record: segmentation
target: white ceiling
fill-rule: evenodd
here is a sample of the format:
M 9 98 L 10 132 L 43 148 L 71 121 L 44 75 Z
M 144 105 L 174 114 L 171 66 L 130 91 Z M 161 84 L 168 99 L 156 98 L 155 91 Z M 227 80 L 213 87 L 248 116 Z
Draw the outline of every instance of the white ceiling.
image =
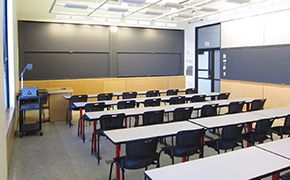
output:
M 268 0 L 18 0 L 17 4 L 18 10 L 18 19 L 23 20 L 50 21 L 82 22 L 101 24 L 117 25 L 148 26 L 152 26 L 172 28 L 178 28 L 180 25 L 190 21 L 193 21 L 201 17 L 210 16 L 214 14 L 220 13 L 241 7 L 248 6 L 255 3 Z

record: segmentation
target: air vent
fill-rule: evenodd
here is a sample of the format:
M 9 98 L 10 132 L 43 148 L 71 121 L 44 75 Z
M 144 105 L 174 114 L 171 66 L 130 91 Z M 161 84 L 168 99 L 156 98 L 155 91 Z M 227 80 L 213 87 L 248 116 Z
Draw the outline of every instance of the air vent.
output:
M 236 3 L 239 4 L 248 3 L 252 0 L 226 0 L 226 2 Z
M 122 0 L 122 2 L 130 3 L 141 4 L 145 3 L 145 0 Z
M 159 11 L 152 10 L 148 10 L 144 12 L 144 14 L 151 15 L 162 15 L 163 13 Z
M 213 12 L 218 11 L 218 9 L 214 8 L 205 7 L 201 7 L 200 11 Z
M 68 8 L 82 9 L 87 9 L 88 7 L 88 5 L 74 4 L 65 4 L 65 7 Z
M 193 15 L 187 14 L 181 14 L 177 15 L 177 17 L 182 18 L 189 18 L 193 17 Z
M 183 8 L 183 5 L 176 3 L 168 2 L 164 4 L 165 7 L 174 8 L 180 9 Z
M 108 11 L 119 12 L 127 12 L 128 10 L 128 8 L 120 6 L 116 6 L 112 7 L 108 7 Z

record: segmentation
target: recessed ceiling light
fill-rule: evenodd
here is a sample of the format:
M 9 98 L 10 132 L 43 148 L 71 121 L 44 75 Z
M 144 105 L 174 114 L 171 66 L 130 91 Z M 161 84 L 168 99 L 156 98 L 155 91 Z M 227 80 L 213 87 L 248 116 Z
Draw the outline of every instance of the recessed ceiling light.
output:
M 105 22 L 106 20 L 106 18 L 97 17 L 93 17 L 93 21 L 100 22 Z
M 167 25 L 163 22 L 155 22 L 154 24 L 157 26 L 164 26 Z
M 145 14 L 152 15 L 161 15 L 164 14 L 160 11 L 152 10 L 147 10 L 143 13 Z
M 127 12 L 128 10 L 128 8 L 127 7 L 119 6 L 110 6 L 112 7 L 108 7 L 108 11 L 121 12 Z
M 137 4 L 141 4 L 145 3 L 145 0 L 122 0 L 122 2 L 133 3 Z
M 111 23 L 119 23 L 120 21 L 120 19 L 112 18 L 108 18 L 107 21 Z
M 226 2 L 236 3 L 239 4 L 248 3 L 252 0 L 226 0 Z
M 177 27 L 177 24 L 175 23 L 167 23 L 165 24 L 169 27 Z
M 82 9 L 87 9 L 88 7 L 88 5 L 78 4 L 72 4 L 68 3 L 67 5 L 66 3 L 64 7 L 69 8 Z
M 81 21 L 86 20 L 86 17 L 82 16 L 71 16 L 71 19 L 74 20 L 80 20 Z
M 171 2 L 167 2 L 163 5 L 166 7 L 173 8 L 177 8 L 178 9 L 183 8 L 183 5 L 176 3 Z
M 63 20 L 70 20 L 71 17 L 68 15 L 56 15 L 56 19 Z
M 150 25 L 152 23 L 149 21 L 139 21 L 138 23 L 141 25 Z
M 135 20 L 126 20 L 125 22 L 128 24 L 137 24 L 137 21 Z

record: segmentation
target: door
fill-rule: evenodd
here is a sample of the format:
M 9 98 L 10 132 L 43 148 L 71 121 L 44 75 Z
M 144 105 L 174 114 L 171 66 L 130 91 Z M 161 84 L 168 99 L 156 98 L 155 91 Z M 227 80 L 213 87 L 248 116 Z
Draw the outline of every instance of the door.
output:
M 204 93 L 215 92 L 219 92 L 220 86 L 220 50 L 216 49 L 211 49 L 207 50 L 198 50 L 197 53 L 197 76 L 198 88 L 198 92 Z

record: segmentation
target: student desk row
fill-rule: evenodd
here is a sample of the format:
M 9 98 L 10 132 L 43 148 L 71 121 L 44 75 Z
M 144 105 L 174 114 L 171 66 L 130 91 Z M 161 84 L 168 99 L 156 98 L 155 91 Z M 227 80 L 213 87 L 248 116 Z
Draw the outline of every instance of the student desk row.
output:
M 115 155 L 118 157 L 120 156 L 120 144 L 131 141 L 135 140 L 151 138 L 158 137 L 163 137 L 176 135 L 179 131 L 186 130 L 195 130 L 203 128 L 211 129 L 212 128 L 223 127 L 231 125 L 239 124 L 243 124 L 252 122 L 256 122 L 263 119 L 268 118 L 272 118 L 286 116 L 288 110 L 288 114 L 290 114 L 290 107 L 284 108 L 278 108 L 253 112 L 247 112 L 228 115 L 212 117 L 204 118 L 193 119 L 189 121 L 178 122 L 162 124 L 132 128 L 113 130 L 103 132 L 111 141 L 116 147 Z M 176 171 L 175 174 L 178 174 L 178 178 L 185 176 L 186 177 L 190 177 L 189 179 L 195 178 L 195 176 L 192 176 L 198 174 L 197 171 L 191 175 L 191 173 L 184 175 L 184 173 Z M 271 167 L 267 169 L 267 173 L 272 173 L 289 167 L 289 161 L 287 167 L 284 166 L 282 161 L 282 166 L 278 168 L 274 171 L 269 171 L 269 169 L 273 170 Z M 116 176 L 117 180 L 121 179 L 120 178 L 120 170 L 118 166 L 116 169 Z M 256 163 L 267 162 L 271 162 L 275 160 L 269 159 L 269 161 L 258 159 Z M 219 166 L 225 163 L 219 163 L 212 167 L 226 168 L 225 169 L 229 166 Z M 273 113 L 272 117 L 263 115 L 269 112 Z M 247 158 L 252 156 L 247 156 L 244 162 L 251 162 Z M 165 173 L 167 178 L 170 177 L 177 177 L 175 176 L 171 176 Z M 209 176 L 211 173 L 204 173 Z M 198 177 L 196 179 L 204 179 Z M 210 176 L 208 179 L 213 178 Z M 246 164 L 245 167 L 249 167 Z M 232 169 L 235 166 L 231 166 Z M 218 175 L 212 177 L 218 177 Z M 241 155 L 237 155 L 238 157 Z M 277 163 L 278 165 L 281 163 Z M 255 154 L 256 152 L 252 153 Z M 215 172 L 218 173 L 219 171 Z
M 117 97 L 117 99 L 121 99 L 119 98 L 122 97 L 123 92 L 115 92 L 113 93 L 112 93 L 114 97 Z M 99 94 L 88 94 L 88 98 L 97 98 Z M 137 95 L 146 95 L 147 91 L 139 91 L 138 90 Z M 160 95 L 161 94 L 164 94 L 168 91 L 166 90 L 159 90 Z M 68 95 L 64 96 L 65 99 L 68 100 L 71 98 L 71 95 Z M 187 90 L 185 89 L 178 89 L 178 92 L 181 92 L 183 93 Z

